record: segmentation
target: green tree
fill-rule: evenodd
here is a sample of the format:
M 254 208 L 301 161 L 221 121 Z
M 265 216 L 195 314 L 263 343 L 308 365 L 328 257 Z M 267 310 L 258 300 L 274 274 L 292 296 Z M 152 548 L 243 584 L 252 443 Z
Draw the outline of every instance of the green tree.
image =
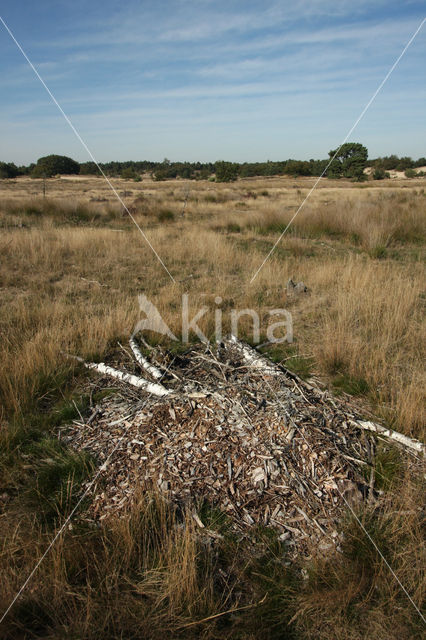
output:
M 396 165 L 396 170 L 400 171 L 404 171 L 407 169 L 413 168 L 414 163 L 411 157 L 401 157 L 398 162 L 397 167 Z
M 19 169 L 18 169 L 14 163 L 10 163 L 0 162 L 0 179 L 5 178 L 13 178 L 17 177 L 20 173 Z
M 353 178 L 357 180 L 362 180 L 364 176 L 364 170 L 366 166 L 368 155 L 368 151 L 366 147 L 359 143 L 348 142 L 344 144 L 338 149 L 329 151 L 329 157 L 333 159 L 327 171 L 327 176 L 331 178 L 341 178 L 339 177 Z
M 215 166 L 216 182 L 228 182 L 235 181 L 238 176 L 238 171 L 239 167 L 238 164 L 229 162 L 221 161 L 215 162 Z
M 80 163 L 80 174 L 85 175 L 101 175 L 100 170 L 99 170 L 97 165 L 93 161 L 89 161 L 84 163 Z
M 66 156 L 55 155 L 53 154 L 38 159 L 31 175 L 34 177 L 50 177 L 59 174 L 80 174 L 80 166 L 78 162 Z
M 312 175 L 310 162 L 294 160 L 291 159 L 286 162 L 285 167 L 285 173 L 290 175 L 299 176 L 297 175 L 306 176 Z
M 121 178 L 128 180 L 136 179 L 138 175 L 132 167 L 127 167 L 122 170 L 121 174 Z

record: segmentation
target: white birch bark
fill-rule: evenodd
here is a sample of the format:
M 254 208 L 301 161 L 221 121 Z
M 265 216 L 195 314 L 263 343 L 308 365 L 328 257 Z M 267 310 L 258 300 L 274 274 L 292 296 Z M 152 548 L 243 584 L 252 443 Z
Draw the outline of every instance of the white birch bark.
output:
M 151 376 L 157 380 L 161 378 L 163 374 L 157 367 L 152 364 L 144 357 L 139 348 L 136 341 L 133 336 L 129 339 L 129 343 L 136 360 L 141 367 L 147 371 Z

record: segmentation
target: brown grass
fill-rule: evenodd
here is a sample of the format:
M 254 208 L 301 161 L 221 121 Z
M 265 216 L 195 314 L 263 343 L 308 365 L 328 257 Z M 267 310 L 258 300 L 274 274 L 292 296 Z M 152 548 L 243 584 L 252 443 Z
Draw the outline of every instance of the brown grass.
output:
M 60 537 L 45 562 L 41 565 L 35 582 L 37 589 L 31 588 L 15 606 L 0 634 L 2 638 L 20 638 L 22 632 L 31 633 L 38 637 L 66 637 L 93 638 L 140 637 L 161 638 L 165 632 L 175 633 L 196 620 L 200 620 L 221 610 L 230 596 L 230 590 L 222 597 L 214 587 L 211 560 L 194 534 L 190 517 L 181 518 L 158 497 L 140 496 L 122 519 L 109 522 L 103 529 L 97 531 L 80 525 L 71 533 L 66 530 Z M 47 545 L 51 534 L 46 535 L 38 525 L 22 519 L 15 531 L 1 532 L 9 536 L 8 544 L 1 557 L 0 572 L 2 583 L 1 605 L 4 610 L 22 584 L 23 576 L 29 573 Z
M 371 193 L 367 192 L 361 197 L 357 194 L 344 195 L 317 202 L 308 201 L 301 210 L 289 231 L 291 236 L 314 238 L 321 237 L 342 238 L 366 250 L 373 250 L 377 247 L 386 248 L 400 242 L 417 242 L 424 241 L 426 233 L 426 223 L 424 213 L 425 197 L 414 192 L 400 193 L 394 191 Z M 258 234 L 268 234 L 279 233 L 284 230 L 303 199 L 302 193 L 298 203 L 288 205 L 279 200 L 270 201 L 260 208 L 255 204 L 250 207 L 250 212 L 243 212 L 226 217 L 227 224 L 244 229 L 249 229 Z
M 193 313 L 203 304 L 212 311 L 199 324 L 208 335 L 214 332 L 215 295 L 222 296 L 225 329 L 229 327 L 229 310 L 251 307 L 265 319 L 270 308 L 285 307 L 293 313 L 295 344 L 277 347 L 272 355 L 321 376 L 327 384 L 338 383 L 357 392 L 366 412 L 405 433 L 424 439 L 424 279 L 423 254 L 425 196 L 422 188 L 387 182 L 384 187 L 323 182 L 252 285 L 249 281 L 311 185 L 311 180 L 252 180 L 221 186 L 203 182 L 128 183 L 116 181 L 119 188 L 133 191 L 125 199 L 177 282 L 172 283 L 130 220 L 123 216 L 102 182 L 95 178 L 77 183 L 53 180 L 48 183 L 48 199 L 40 200 L 35 182 L 19 180 L 6 188 L 7 198 L 0 203 L 1 251 L 0 285 L 3 304 L 0 311 L 1 357 L 0 381 L 2 454 L 0 476 L 9 502 L 0 520 L 4 541 L 1 558 L 2 604 L 6 605 L 52 535 L 52 525 L 34 516 L 26 496 L 54 442 L 52 411 L 85 383 L 81 373 L 61 352 L 75 353 L 88 358 L 102 358 L 117 338 L 129 336 L 139 317 L 137 295 L 143 292 L 154 302 L 175 334 L 181 331 L 181 293 L 188 292 Z M 205 550 L 194 533 L 190 518 L 171 513 L 157 501 L 155 510 L 141 498 L 125 518 L 97 531 L 68 531 L 44 565 L 8 622 L 4 637 L 24 637 L 24 625 L 35 625 L 32 637 L 159 637 L 168 632 L 173 637 L 222 637 L 279 638 L 291 632 L 295 638 L 415 638 L 417 618 L 378 558 L 364 553 L 365 544 L 355 526 L 348 525 L 348 543 L 340 560 L 312 565 L 309 582 L 291 581 L 273 544 L 261 545 L 269 560 L 259 567 L 249 552 L 228 540 L 220 551 L 220 565 L 228 579 L 220 583 L 217 551 Z M 419 568 L 420 515 L 414 506 L 420 492 L 412 477 L 397 478 L 399 489 L 390 491 L 382 512 L 363 514 L 416 602 L 421 602 L 422 577 Z M 284 285 L 290 277 L 307 283 L 309 295 L 288 299 Z M 240 606 L 250 607 L 233 616 L 220 616 L 198 626 L 191 623 Z M 66 452 L 56 453 L 58 465 L 68 460 Z M 190 192 L 184 218 L 180 215 L 189 186 Z M 64 500 L 56 524 L 64 517 L 68 502 Z
M 401 600 L 401 589 L 364 533 L 353 519 L 349 519 L 345 530 L 346 536 L 341 557 L 314 562 L 311 577 L 303 592 L 296 597 L 296 612 L 294 621 L 303 638 L 327 640 L 330 636 L 330 629 L 335 640 L 373 638 L 380 640 L 391 638 L 413 638 L 421 635 L 423 624 L 419 615 L 413 616 L 413 609 L 408 599 Z M 367 510 L 361 516 L 363 524 L 416 604 L 420 607 L 424 594 L 424 582 L 425 552 L 422 540 L 421 520 L 419 516 L 419 502 L 422 491 L 420 486 L 413 484 L 410 477 L 384 503 L 380 514 Z

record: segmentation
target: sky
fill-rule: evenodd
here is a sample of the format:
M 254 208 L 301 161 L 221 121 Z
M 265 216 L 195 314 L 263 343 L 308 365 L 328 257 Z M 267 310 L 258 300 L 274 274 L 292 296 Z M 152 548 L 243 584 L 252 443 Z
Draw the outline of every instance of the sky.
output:
M 341 143 L 426 14 L 424 1 L 362 0 L 291 0 L 148 0 L 71 0 L 0 0 L 0 14 L 83 139 L 97 161 L 154 160 L 212 161 L 223 159 L 238 162 L 322 158 Z M 81 162 L 91 159 L 0 22 L 0 160 L 25 165 L 51 153 L 67 155 Z M 366 145 L 372 158 L 393 153 L 419 158 L 426 155 L 426 23 L 349 139 Z

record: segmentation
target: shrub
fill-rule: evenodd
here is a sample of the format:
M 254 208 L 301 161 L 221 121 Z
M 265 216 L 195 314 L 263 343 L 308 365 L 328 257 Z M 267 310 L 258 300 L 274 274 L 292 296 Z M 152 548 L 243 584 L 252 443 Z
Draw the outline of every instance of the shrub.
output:
M 374 172 L 373 175 L 373 179 L 376 180 L 381 180 L 386 178 L 390 178 L 390 174 L 382 168 L 380 167 L 376 167 Z
M 163 181 L 167 179 L 166 173 L 160 169 L 161 170 L 158 170 L 154 173 L 151 174 L 153 179 L 156 181 Z
M 175 215 L 173 211 L 167 209 L 164 209 L 160 210 L 157 216 L 159 221 L 162 222 L 170 221 L 174 220 Z
M 413 178 L 417 175 L 415 170 L 411 168 L 407 168 L 404 173 L 407 178 Z

